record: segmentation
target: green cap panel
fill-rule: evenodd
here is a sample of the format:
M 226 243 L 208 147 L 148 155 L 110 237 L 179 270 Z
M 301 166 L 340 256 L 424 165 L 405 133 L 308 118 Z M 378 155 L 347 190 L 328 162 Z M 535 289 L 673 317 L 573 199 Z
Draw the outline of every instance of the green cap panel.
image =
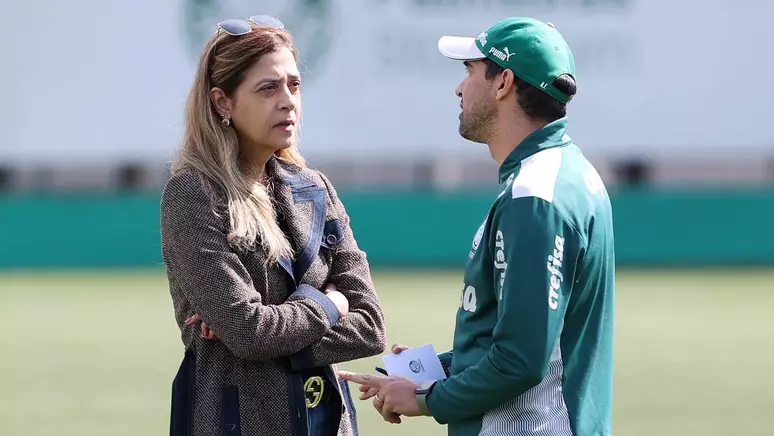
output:
M 567 103 L 572 97 L 552 86 L 554 80 L 562 74 L 568 74 L 575 78 L 575 70 L 574 57 L 566 41 L 557 29 L 552 25 L 532 18 L 512 17 L 499 22 L 477 36 L 474 41 L 482 54 L 504 68 L 512 70 L 514 74 L 563 103 Z

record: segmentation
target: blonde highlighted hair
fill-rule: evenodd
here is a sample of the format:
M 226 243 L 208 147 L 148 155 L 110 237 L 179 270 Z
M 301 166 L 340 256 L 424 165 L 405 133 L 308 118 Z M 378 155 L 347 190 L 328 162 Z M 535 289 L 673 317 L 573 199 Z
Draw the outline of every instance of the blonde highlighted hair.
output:
M 253 32 L 240 36 L 232 36 L 221 30 L 210 38 L 200 59 L 195 78 L 188 97 L 185 114 L 185 128 L 182 146 L 173 162 L 171 171 L 174 175 L 186 169 L 196 169 L 225 196 L 230 226 L 227 238 L 232 248 L 250 251 L 258 241 L 267 254 L 267 260 L 272 263 L 284 256 L 293 257 L 292 247 L 277 223 L 275 210 L 267 187 L 248 178 L 244 173 L 241 165 L 238 139 L 235 130 L 231 127 L 224 125 L 210 98 L 210 92 L 213 87 L 219 87 L 230 97 L 244 78 L 244 73 L 264 55 L 285 47 L 290 49 L 297 58 L 297 53 L 290 34 L 283 29 L 266 28 L 253 25 Z M 295 145 L 275 152 L 276 157 L 300 169 L 306 165 L 298 149 Z

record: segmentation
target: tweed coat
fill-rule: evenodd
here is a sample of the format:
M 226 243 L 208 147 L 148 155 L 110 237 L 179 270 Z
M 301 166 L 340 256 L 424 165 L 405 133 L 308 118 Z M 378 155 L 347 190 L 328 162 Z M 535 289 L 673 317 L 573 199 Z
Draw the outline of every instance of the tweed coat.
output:
M 385 351 L 385 321 L 372 281 L 365 253 L 359 249 L 349 225 L 349 217 L 334 188 L 322 173 L 308 168 L 297 170 L 273 156 L 266 167 L 279 220 L 285 223 L 296 253 L 294 259 L 282 258 L 279 264 L 267 265 L 264 250 L 234 251 L 227 242 L 229 221 L 219 191 L 195 170 L 186 170 L 170 178 L 164 188 L 161 203 L 161 228 L 162 250 L 176 319 L 186 351 L 173 383 L 170 434 L 174 436 L 224 435 L 235 436 L 304 436 L 308 435 L 303 370 L 318 368 L 336 389 L 334 393 L 342 406 L 338 436 L 357 436 L 356 416 L 348 383 L 338 378 L 335 364 L 379 354 Z M 337 308 L 321 291 L 330 281 L 350 302 L 349 314 L 340 318 Z M 186 326 L 183 320 L 197 312 L 217 335 L 219 340 L 201 339 L 200 325 Z

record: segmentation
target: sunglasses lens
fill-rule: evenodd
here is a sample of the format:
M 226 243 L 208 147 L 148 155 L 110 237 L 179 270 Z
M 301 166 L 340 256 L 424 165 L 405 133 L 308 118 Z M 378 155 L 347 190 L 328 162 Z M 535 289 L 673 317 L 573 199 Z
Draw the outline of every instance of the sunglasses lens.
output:
M 228 19 L 230 20 L 225 20 L 218 23 L 218 27 L 233 36 L 237 36 L 246 34 L 251 31 L 251 27 L 246 21 L 242 20 L 232 19 Z
M 266 15 L 257 15 L 249 17 L 249 20 L 259 26 L 269 27 L 279 29 L 284 29 L 284 24 L 280 20 L 274 17 Z

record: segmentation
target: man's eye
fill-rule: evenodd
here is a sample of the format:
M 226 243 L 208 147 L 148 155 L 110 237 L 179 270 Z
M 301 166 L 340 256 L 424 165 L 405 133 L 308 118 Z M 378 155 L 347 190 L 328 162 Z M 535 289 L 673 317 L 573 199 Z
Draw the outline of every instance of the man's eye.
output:
M 270 85 L 268 85 L 260 89 L 263 91 L 272 91 L 276 89 L 276 85 L 272 84 Z
M 301 84 L 301 82 L 297 80 L 295 81 L 291 81 L 290 83 L 290 87 L 293 88 L 299 88 Z

